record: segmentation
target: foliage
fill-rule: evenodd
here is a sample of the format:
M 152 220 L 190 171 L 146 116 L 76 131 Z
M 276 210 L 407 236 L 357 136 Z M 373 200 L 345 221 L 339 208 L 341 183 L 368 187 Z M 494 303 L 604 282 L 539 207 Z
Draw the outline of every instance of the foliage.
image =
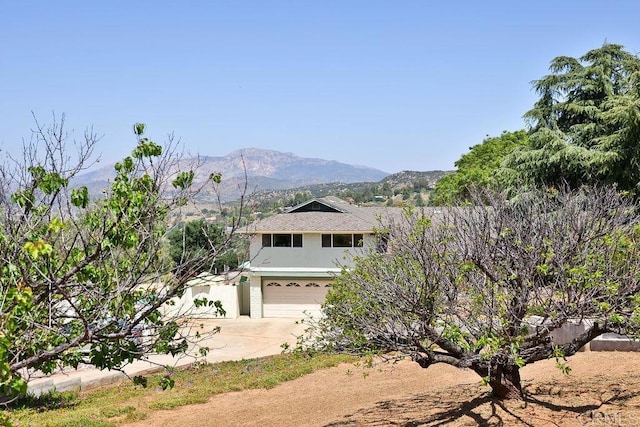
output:
M 521 130 L 513 132 L 504 132 L 498 137 L 489 137 L 480 144 L 470 147 L 470 151 L 454 163 L 457 169 L 454 173 L 445 175 L 437 182 L 430 199 L 430 205 L 446 205 L 459 202 L 468 199 L 470 189 L 474 187 L 496 187 L 497 183 L 495 175 L 505 157 L 515 149 L 525 146 L 528 141 L 528 135 L 526 131 Z
M 619 189 L 640 193 L 640 147 L 638 143 L 640 136 L 640 58 L 624 50 L 622 45 L 604 43 L 602 47 L 591 50 L 579 58 L 561 56 L 552 60 L 550 67 L 550 74 L 534 82 L 533 86 L 540 97 L 532 109 L 525 114 L 531 125 L 531 134 L 528 146 L 515 151 L 509 156 L 500 172 L 501 181 L 511 188 L 516 188 L 523 184 L 548 185 L 567 183 L 575 188 L 584 184 L 608 185 L 616 184 Z
M 364 353 L 371 352 L 389 353 L 397 357 L 409 357 L 425 368 L 435 363 L 445 363 L 472 370 L 485 379 L 497 397 L 520 397 L 519 368 L 525 364 L 548 358 L 570 356 L 586 343 L 605 332 L 637 334 L 640 326 L 640 224 L 636 205 L 610 188 L 582 188 L 577 190 L 534 190 L 520 194 L 515 200 L 508 200 L 502 194 L 489 191 L 473 192 L 471 206 L 430 210 L 408 209 L 401 219 L 388 218 L 379 230 L 389 237 L 389 252 L 379 253 L 372 250 L 355 259 L 353 269 L 345 268 L 335 281 L 324 304 L 324 316 L 313 324 L 304 344 L 315 350 Z M 586 331 L 568 342 L 552 342 L 552 333 L 573 319 L 586 320 Z
M 179 157 L 171 140 L 164 148 L 144 136 L 144 124 L 133 126 L 137 143 L 130 156 L 115 164 L 116 176 L 100 198 L 92 199 L 86 187 L 74 188 L 72 184 L 74 177 L 88 166 L 97 139 L 93 133 L 86 133 L 75 156 L 68 152 L 63 120 L 46 129 L 38 123 L 33 139 L 24 147 L 22 160 L 8 157 L 0 167 L 0 370 L 0 395 L 6 401 L 25 393 L 29 377 L 35 373 L 51 373 L 62 368 L 88 363 L 102 369 L 117 369 L 152 352 L 176 355 L 186 352 L 194 337 L 191 330 L 181 327 L 181 312 L 168 316 L 164 311 L 165 304 L 183 293 L 190 276 L 180 273 L 172 274 L 162 250 L 166 236 L 166 220 L 171 211 L 187 203 L 199 190 L 193 183 L 193 169 L 177 170 Z M 208 253 L 201 261 L 210 265 L 224 248 Z M 231 224 L 231 235 L 238 225 Z
M 212 223 L 204 219 L 199 219 L 176 225 L 167 235 L 170 246 L 169 253 L 174 263 L 181 268 L 194 273 L 200 273 L 204 271 L 224 271 L 225 267 L 233 269 L 238 267 L 238 254 L 230 247 L 232 242 L 226 232 L 224 225 L 217 223 Z M 214 260 L 213 264 L 209 265 L 203 264 L 203 260 Z M 220 252 L 221 247 L 225 252 Z

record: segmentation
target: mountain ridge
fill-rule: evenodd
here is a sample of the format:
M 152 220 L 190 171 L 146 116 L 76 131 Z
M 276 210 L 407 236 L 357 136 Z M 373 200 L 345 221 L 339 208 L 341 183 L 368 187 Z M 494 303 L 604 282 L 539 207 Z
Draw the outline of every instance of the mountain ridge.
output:
M 190 164 L 197 163 L 195 182 L 203 182 L 213 172 L 222 174 L 222 182 L 219 188 L 221 201 L 230 201 L 239 196 L 238 184 L 246 178 L 249 190 L 254 192 L 273 190 L 281 190 L 321 184 L 338 183 L 346 183 L 379 182 L 392 174 L 378 169 L 360 165 L 353 165 L 331 160 L 316 158 L 302 157 L 290 152 L 285 153 L 276 150 L 253 148 L 243 148 L 231 152 L 223 156 L 202 155 L 197 157 L 188 157 L 180 161 L 184 169 Z M 75 184 L 87 186 L 91 194 L 99 196 L 115 176 L 113 165 L 108 165 L 78 176 Z M 202 195 L 205 199 L 214 196 L 206 191 Z

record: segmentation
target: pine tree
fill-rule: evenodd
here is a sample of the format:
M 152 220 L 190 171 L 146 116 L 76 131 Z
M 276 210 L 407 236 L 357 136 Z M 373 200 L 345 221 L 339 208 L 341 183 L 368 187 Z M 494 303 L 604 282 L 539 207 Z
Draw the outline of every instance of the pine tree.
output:
M 565 183 L 575 187 L 585 184 L 615 184 L 621 189 L 640 193 L 640 151 L 638 144 L 640 133 L 640 58 L 624 50 L 623 45 L 605 44 L 601 47 L 590 51 L 579 58 L 561 56 L 554 59 L 550 66 L 550 74 L 534 82 L 533 86 L 540 97 L 532 109 L 525 114 L 531 128 L 529 145 L 508 155 L 500 171 L 501 181 L 512 188 L 523 184 L 554 185 Z

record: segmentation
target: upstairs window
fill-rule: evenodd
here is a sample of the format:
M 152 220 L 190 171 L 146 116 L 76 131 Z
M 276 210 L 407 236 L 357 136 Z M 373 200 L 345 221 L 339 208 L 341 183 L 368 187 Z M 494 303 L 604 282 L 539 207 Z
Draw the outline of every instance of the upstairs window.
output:
M 356 247 L 363 247 L 363 234 L 322 234 L 322 247 L 337 247 L 341 248 Z
M 333 237 L 333 247 L 353 247 L 353 235 L 349 234 L 334 234 Z
M 302 234 L 289 234 L 280 233 L 276 234 L 262 234 L 262 247 L 303 247 L 303 241 Z
M 274 234 L 273 237 L 273 247 L 291 247 L 292 245 L 292 239 L 291 234 Z

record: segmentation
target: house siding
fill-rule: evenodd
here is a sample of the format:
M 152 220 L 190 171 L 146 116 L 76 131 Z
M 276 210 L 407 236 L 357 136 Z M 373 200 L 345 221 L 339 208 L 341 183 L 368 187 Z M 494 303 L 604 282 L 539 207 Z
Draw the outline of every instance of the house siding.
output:
M 285 247 L 262 247 L 261 235 L 254 236 L 251 241 L 250 253 L 255 255 L 251 261 L 252 267 L 263 267 L 276 268 L 280 267 L 295 268 L 299 267 L 312 268 L 329 268 L 344 264 L 351 265 L 353 256 L 362 253 L 363 248 L 330 248 L 322 247 L 321 237 L 321 233 L 303 233 L 303 248 Z M 375 236 L 364 234 L 364 248 L 368 247 L 375 244 Z

